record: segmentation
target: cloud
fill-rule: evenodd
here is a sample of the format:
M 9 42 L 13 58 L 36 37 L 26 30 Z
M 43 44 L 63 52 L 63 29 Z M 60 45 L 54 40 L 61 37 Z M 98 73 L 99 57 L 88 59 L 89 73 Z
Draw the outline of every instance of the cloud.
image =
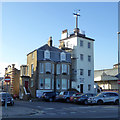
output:
M 10 65 L 15 64 L 15 68 L 20 69 L 20 64 L 18 62 L 10 63 L 4 62 L 0 62 L 0 77 L 4 77 L 5 73 L 5 68 L 9 66 L 7 65 Z

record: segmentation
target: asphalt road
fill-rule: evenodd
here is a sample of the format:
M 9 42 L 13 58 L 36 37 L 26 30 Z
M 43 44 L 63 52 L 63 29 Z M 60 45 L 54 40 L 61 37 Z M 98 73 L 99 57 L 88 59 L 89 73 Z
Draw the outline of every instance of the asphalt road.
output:
M 13 106 L 8 106 L 8 107 L 11 111 L 13 110 L 17 112 L 20 112 L 20 115 L 15 114 L 9 115 L 6 117 L 15 118 L 34 118 L 117 118 L 118 116 L 118 106 L 116 105 L 81 105 L 68 103 L 52 102 L 45 102 L 41 101 L 37 102 L 19 101 L 15 101 L 15 105 Z M 3 106 L 3 113 L 5 113 L 5 109 Z M 26 112 L 30 111 L 29 114 Z

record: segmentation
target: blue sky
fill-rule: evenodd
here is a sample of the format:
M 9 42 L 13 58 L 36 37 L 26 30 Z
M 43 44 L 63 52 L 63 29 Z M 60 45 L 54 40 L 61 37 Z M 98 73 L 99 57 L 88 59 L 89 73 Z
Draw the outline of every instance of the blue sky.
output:
M 67 29 L 71 33 L 75 27 L 75 18 L 73 15 L 74 9 L 80 9 L 79 28 L 85 31 L 86 35 L 87 36 L 95 39 L 94 46 L 94 61 L 95 69 L 99 69 L 112 68 L 113 64 L 117 64 L 117 42 L 118 20 L 118 2 L 79 2 L 62 2 L 58 3 L 50 2 L 22 2 L 10 2 L 2 3 L 2 32 L 1 51 L 0 66 L 2 66 L 0 69 L 0 76 L 3 75 L 4 69 L 8 65 L 12 63 L 16 63 L 17 67 L 22 64 L 27 64 L 27 59 L 26 55 L 33 50 L 47 43 L 50 36 L 52 36 L 54 41 L 53 44 L 57 47 L 61 38 L 61 34 L 62 30 Z

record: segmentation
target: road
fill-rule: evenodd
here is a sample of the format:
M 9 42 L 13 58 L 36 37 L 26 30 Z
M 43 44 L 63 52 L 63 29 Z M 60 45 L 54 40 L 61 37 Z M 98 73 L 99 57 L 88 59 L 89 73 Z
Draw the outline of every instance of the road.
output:
M 45 102 L 41 101 L 37 102 L 21 101 L 15 101 L 15 105 L 13 106 L 8 106 L 7 111 L 4 106 L 2 110 L 2 116 L 4 118 L 117 118 L 118 116 L 118 106 L 116 105 L 81 105 L 68 103 L 52 102 Z

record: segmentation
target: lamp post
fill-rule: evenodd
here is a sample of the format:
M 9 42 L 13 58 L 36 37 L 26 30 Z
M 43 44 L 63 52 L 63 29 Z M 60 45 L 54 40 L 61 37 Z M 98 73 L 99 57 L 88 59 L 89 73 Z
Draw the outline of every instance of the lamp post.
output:
M 120 80 L 120 66 L 119 68 L 120 60 L 120 53 L 119 48 L 120 50 L 120 46 L 119 43 L 120 45 L 119 36 L 120 32 L 117 32 L 118 36 L 118 80 Z M 118 84 L 118 87 L 119 99 L 118 112 L 118 119 L 120 119 L 120 84 Z

